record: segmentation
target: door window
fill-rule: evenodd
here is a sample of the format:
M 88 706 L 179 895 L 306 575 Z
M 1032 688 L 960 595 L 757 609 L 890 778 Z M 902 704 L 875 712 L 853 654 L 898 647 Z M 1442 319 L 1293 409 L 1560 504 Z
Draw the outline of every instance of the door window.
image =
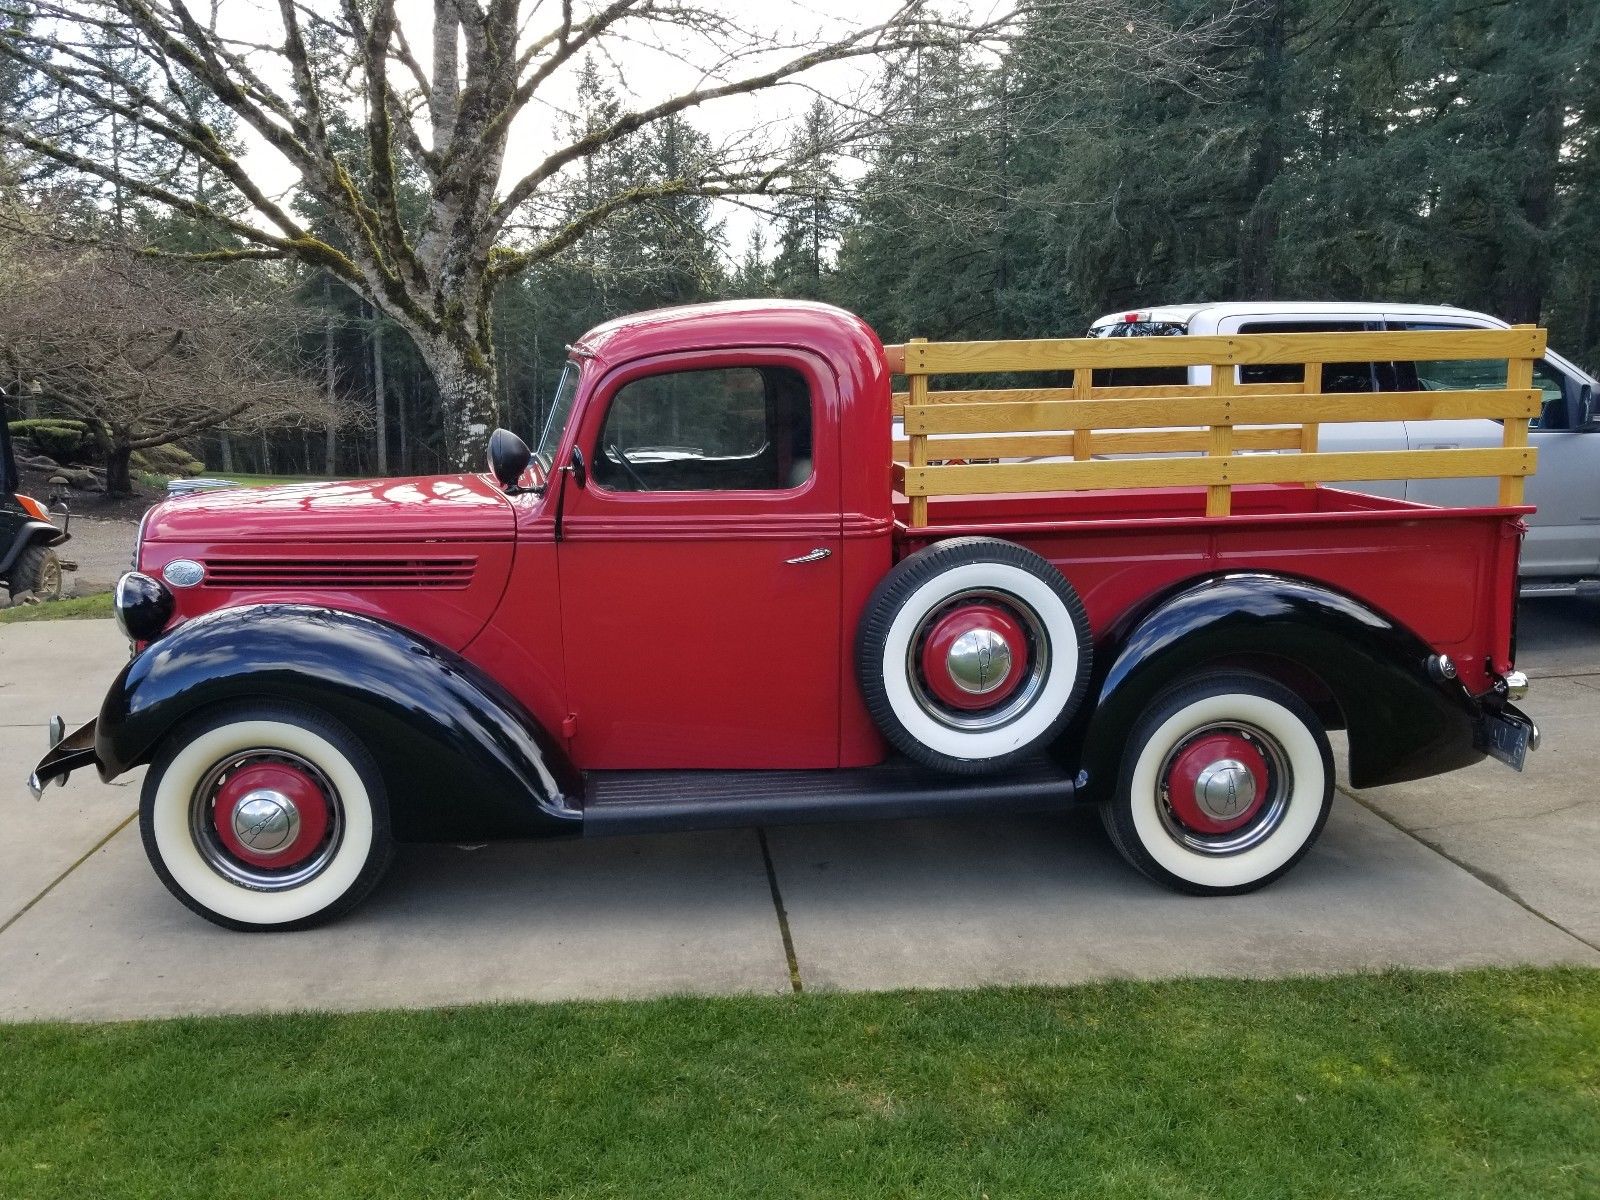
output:
M 1322 371 L 1322 393 L 1364 393 L 1376 391 L 1387 385 L 1388 364 L 1366 363 L 1326 363 Z M 1359 332 L 1369 329 L 1368 323 L 1360 321 L 1309 321 L 1303 322 L 1262 321 L 1241 324 L 1239 333 L 1302 333 Z M 1304 381 L 1304 367 L 1299 364 L 1265 364 L 1240 367 L 1240 382 L 1250 384 L 1275 383 L 1299 383 Z
M 1399 390 L 1442 391 L 1498 390 L 1507 387 L 1507 360 L 1420 360 L 1414 363 L 1397 364 Z M 1542 414 L 1530 422 L 1532 428 L 1562 429 L 1568 426 L 1563 375 L 1542 359 L 1534 367 L 1533 385 L 1544 393 Z M 1412 331 L 1445 331 L 1479 327 L 1413 322 L 1399 327 Z
M 772 366 L 675 371 L 633 380 L 618 390 L 611 401 L 593 457 L 595 483 L 608 490 L 630 492 L 663 491 L 787 490 L 803 485 L 812 475 L 813 416 L 811 394 L 803 375 L 793 368 Z

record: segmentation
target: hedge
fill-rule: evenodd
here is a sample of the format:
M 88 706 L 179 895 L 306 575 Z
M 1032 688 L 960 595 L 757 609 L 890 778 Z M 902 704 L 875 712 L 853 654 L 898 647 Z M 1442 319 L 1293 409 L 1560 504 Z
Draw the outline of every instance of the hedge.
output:
M 95 457 L 93 444 L 87 427 L 83 421 L 55 418 L 28 418 L 9 422 L 8 429 L 13 439 L 27 439 L 39 453 L 62 463 L 78 462 Z

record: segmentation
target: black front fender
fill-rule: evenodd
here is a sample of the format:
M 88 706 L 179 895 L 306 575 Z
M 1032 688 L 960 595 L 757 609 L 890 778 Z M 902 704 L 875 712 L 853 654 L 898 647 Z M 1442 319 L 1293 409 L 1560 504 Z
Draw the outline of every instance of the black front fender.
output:
M 1332 699 L 1348 731 L 1350 780 L 1357 788 L 1392 783 L 1458 769 L 1484 757 L 1473 739 L 1482 713 L 1459 682 L 1433 679 L 1427 666 L 1433 650 L 1411 631 L 1347 595 L 1309 581 L 1268 574 L 1230 574 L 1186 585 L 1145 612 L 1113 643 L 1096 680 L 1098 700 L 1083 736 L 1080 760 L 1089 790 L 1100 796 L 1114 783 L 1125 741 L 1138 718 L 1162 690 L 1199 671 L 1228 667 L 1258 670 L 1311 695 L 1313 701 Z
M 35 519 L 31 519 L 22 523 L 15 533 L 9 546 L 0 547 L 0 574 L 8 571 L 27 548 L 36 543 L 51 546 L 58 545 L 68 540 L 68 533 L 53 524 Z
M 369 617 L 301 605 L 259 605 L 217 610 L 184 623 L 133 659 L 118 676 L 104 702 L 95 733 L 95 757 L 106 780 L 152 758 L 162 740 L 189 717 L 218 705 L 261 700 L 286 700 L 321 710 L 342 723 L 370 749 L 384 777 L 396 838 L 414 841 L 463 840 L 579 831 L 581 782 L 563 752 L 519 703 L 474 664 L 417 635 Z

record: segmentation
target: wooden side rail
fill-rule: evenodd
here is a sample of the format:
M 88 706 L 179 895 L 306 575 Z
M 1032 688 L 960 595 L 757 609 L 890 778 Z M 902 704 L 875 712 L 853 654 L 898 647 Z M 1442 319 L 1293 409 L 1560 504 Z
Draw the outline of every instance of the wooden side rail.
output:
M 891 364 L 904 367 L 908 388 L 894 397 L 905 435 L 894 443 L 895 485 L 909 498 L 911 525 L 926 525 L 929 496 L 1200 485 L 1207 488 L 1207 514 L 1228 515 L 1232 487 L 1244 483 L 1303 483 L 1419 478 L 1498 477 L 1500 504 L 1521 504 L 1524 478 L 1536 468 L 1536 452 L 1528 444 L 1528 421 L 1540 413 L 1543 394 L 1532 387 L 1533 366 L 1545 349 L 1544 331 L 1525 325 L 1514 329 L 948 343 L 917 341 L 887 348 Z M 1506 360 L 1506 386 L 1495 390 L 1335 393 L 1322 391 L 1326 362 Z M 1504 423 L 1501 447 L 1418 451 L 1320 452 L 1321 426 L 1347 422 L 1440 420 L 1487 417 Z M 931 376 L 1037 371 L 1072 372 L 1071 387 L 930 390 Z M 1093 385 L 1094 370 L 1173 366 L 1209 368 L 1209 382 L 1138 387 Z M 1300 366 L 1298 382 L 1246 383 L 1236 367 L 1263 364 Z M 1204 457 L 1128 459 L 1122 455 L 1198 454 Z M 1056 461 L 977 462 L 968 459 L 1056 459 Z

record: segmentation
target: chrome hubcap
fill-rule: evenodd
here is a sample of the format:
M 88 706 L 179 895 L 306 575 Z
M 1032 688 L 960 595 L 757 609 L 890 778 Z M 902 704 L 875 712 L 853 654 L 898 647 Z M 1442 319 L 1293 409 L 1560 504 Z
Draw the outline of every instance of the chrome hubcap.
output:
M 264 747 L 239 751 L 216 763 L 195 788 L 190 801 L 189 825 L 193 844 L 210 867 L 228 881 L 256 891 L 284 891 L 299 887 L 322 873 L 337 855 L 344 834 L 345 818 L 342 801 L 328 776 L 308 760 L 282 749 Z M 291 796 L 292 787 L 262 786 L 250 788 L 234 803 L 231 812 L 218 813 L 219 797 L 225 796 L 229 780 L 240 773 L 268 766 L 286 768 L 304 784 L 304 795 Z M 239 855 L 247 850 L 250 862 Z
M 1010 676 L 1012 664 L 1011 647 L 997 631 L 980 628 L 965 633 L 952 644 L 947 656 L 947 669 L 951 679 L 962 691 L 975 695 L 989 694 L 1002 687 Z
M 1294 780 L 1287 753 L 1281 744 L 1266 731 L 1244 722 L 1222 721 L 1197 728 L 1170 749 L 1159 769 L 1158 815 L 1168 835 L 1184 848 L 1209 856 L 1224 856 L 1241 853 L 1265 842 L 1277 831 L 1287 814 L 1294 791 Z M 1184 757 L 1203 747 L 1207 738 L 1233 739 L 1241 750 L 1248 748 L 1251 754 L 1222 752 L 1185 769 Z M 1260 755 L 1255 770 L 1244 758 Z M 1214 821 L 1221 827 L 1208 831 L 1201 823 Z
M 235 809 L 232 818 L 233 831 L 239 840 L 258 853 L 268 855 L 280 853 L 293 843 L 301 826 L 299 810 L 288 796 L 274 790 L 262 789 L 248 794 Z
M 904 669 L 915 702 L 926 715 L 947 728 L 964 732 L 984 732 L 1008 726 L 1033 705 L 1046 683 L 1051 667 L 1051 644 L 1043 622 L 1031 606 L 1013 594 L 996 589 L 976 588 L 954 594 L 924 616 L 907 645 Z M 934 638 L 942 622 L 974 607 L 996 609 L 996 622 L 977 621 L 941 647 Z
M 1206 813 L 1219 820 L 1228 820 L 1249 808 L 1256 798 L 1256 785 L 1254 777 L 1245 764 L 1233 759 L 1222 759 L 1205 768 L 1200 774 L 1194 789 L 1196 803 Z

